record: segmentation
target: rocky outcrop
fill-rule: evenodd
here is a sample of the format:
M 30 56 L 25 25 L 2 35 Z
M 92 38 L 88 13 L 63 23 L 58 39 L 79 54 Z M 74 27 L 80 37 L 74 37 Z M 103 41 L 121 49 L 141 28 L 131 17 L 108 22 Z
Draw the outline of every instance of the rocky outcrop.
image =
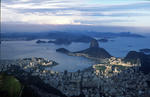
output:
M 73 53 L 78 54 L 83 54 L 89 57 L 96 58 L 100 58 L 105 59 L 106 58 L 110 58 L 111 56 L 104 48 L 100 48 L 97 40 L 95 39 L 93 39 L 90 44 L 90 47 L 84 50 L 76 52 Z
M 124 59 L 125 62 L 129 61 L 134 64 L 138 61 L 137 60 L 141 58 L 143 54 L 144 53 L 140 53 L 135 51 L 130 51 L 126 56 Z
M 89 57 L 98 58 L 106 59 L 104 58 L 109 58 L 112 56 L 103 48 L 97 48 L 91 47 L 93 48 L 89 48 L 81 51 L 75 52 L 73 53 L 80 54 L 85 54 Z
M 111 56 L 104 48 L 100 48 L 97 40 L 95 39 L 93 39 L 90 44 L 90 47 L 84 50 L 75 52 L 71 52 L 68 50 L 64 48 L 60 48 L 55 50 L 58 52 L 65 53 L 66 54 L 76 56 L 82 56 L 90 58 L 96 58 L 96 59 L 100 58 L 101 59 L 110 58 Z
M 93 39 L 92 41 L 91 39 L 90 48 L 99 48 L 99 45 L 97 40 L 96 39 Z
M 130 51 L 123 60 L 126 62 L 130 62 L 134 64 L 138 64 L 136 63 L 140 61 L 141 66 L 140 69 L 145 73 L 150 73 L 150 55 L 147 55 L 141 52 L 131 51 Z
M 70 51 L 64 48 L 60 48 L 55 50 L 58 52 L 65 53 L 65 54 L 69 54 L 70 52 Z
M 48 43 L 46 41 L 38 40 L 37 39 L 36 43 Z

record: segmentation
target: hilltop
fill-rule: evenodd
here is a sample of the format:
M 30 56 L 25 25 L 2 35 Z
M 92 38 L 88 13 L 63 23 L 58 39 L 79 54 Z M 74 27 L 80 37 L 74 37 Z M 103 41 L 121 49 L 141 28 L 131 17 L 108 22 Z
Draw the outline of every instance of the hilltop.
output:
M 149 72 L 150 68 L 150 55 L 147 55 L 142 52 L 130 51 L 123 60 L 126 62 L 130 62 L 134 64 L 138 62 L 142 65 L 141 66 L 140 69 L 145 73 L 149 73 L 150 71 Z
M 90 45 L 90 47 L 84 50 L 73 52 L 70 51 L 64 48 L 60 48 L 55 50 L 58 52 L 65 53 L 65 54 L 75 56 L 82 56 L 90 58 L 100 58 L 101 59 L 110 58 L 111 56 L 104 48 L 100 48 L 97 40 L 96 39 L 92 39 L 94 40 L 91 40 Z

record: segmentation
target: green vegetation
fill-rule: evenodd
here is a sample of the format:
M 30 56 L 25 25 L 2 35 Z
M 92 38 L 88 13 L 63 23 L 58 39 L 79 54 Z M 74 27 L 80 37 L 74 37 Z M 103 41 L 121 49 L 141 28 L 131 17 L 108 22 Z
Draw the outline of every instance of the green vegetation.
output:
M 112 69 L 113 71 L 116 66 L 119 70 L 122 70 L 120 71 L 127 69 L 129 67 L 118 65 L 112 65 Z M 106 67 L 107 66 L 96 66 L 95 68 L 96 70 L 105 71 Z M 112 73 L 112 71 L 109 71 L 109 73 Z
M 124 70 L 128 68 L 126 66 L 118 65 L 114 65 L 113 64 L 112 69 L 116 67 L 120 69 L 120 70 Z
M 96 68 L 95 66 L 96 70 L 105 71 L 106 67 L 104 66 L 96 66 Z
M 0 92 L 2 97 L 18 97 L 21 89 L 21 84 L 20 83 L 15 77 L 2 74 L 0 74 Z

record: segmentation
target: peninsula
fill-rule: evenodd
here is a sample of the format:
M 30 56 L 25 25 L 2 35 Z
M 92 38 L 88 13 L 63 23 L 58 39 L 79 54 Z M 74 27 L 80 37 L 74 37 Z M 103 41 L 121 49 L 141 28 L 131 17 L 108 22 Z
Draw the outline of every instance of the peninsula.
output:
M 97 40 L 96 39 L 92 39 L 94 40 L 91 40 L 90 47 L 84 50 L 73 52 L 70 51 L 64 48 L 60 48 L 55 50 L 58 52 L 65 53 L 65 54 L 73 56 L 83 56 L 88 58 L 97 59 L 101 59 L 110 58 L 111 56 L 104 48 L 100 48 Z

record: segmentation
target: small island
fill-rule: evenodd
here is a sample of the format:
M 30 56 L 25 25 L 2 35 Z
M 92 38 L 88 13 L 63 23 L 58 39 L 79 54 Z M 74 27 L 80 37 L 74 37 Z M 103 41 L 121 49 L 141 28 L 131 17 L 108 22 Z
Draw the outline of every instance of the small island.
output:
M 53 43 L 59 45 L 63 45 L 61 44 L 68 45 L 72 43 L 69 39 L 61 38 L 59 38 L 53 41 L 49 40 L 51 41 L 48 41 L 48 43 Z
M 148 48 L 143 48 L 145 49 L 140 49 L 140 52 L 147 53 L 145 54 L 150 54 L 150 49 Z
M 36 43 L 48 43 L 46 41 L 38 40 L 37 39 Z
M 100 39 L 97 41 L 101 42 L 105 43 L 109 41 L 108 39 L 104 38 Z
M 41 40 L 37 40 L 36 42 L 37 44 L 42 43 L 53 43 L 59 45 L 68 45 L 72 43 L 70 40 L 66 39 L 58 38 L 60 39 L 46 41 Z

